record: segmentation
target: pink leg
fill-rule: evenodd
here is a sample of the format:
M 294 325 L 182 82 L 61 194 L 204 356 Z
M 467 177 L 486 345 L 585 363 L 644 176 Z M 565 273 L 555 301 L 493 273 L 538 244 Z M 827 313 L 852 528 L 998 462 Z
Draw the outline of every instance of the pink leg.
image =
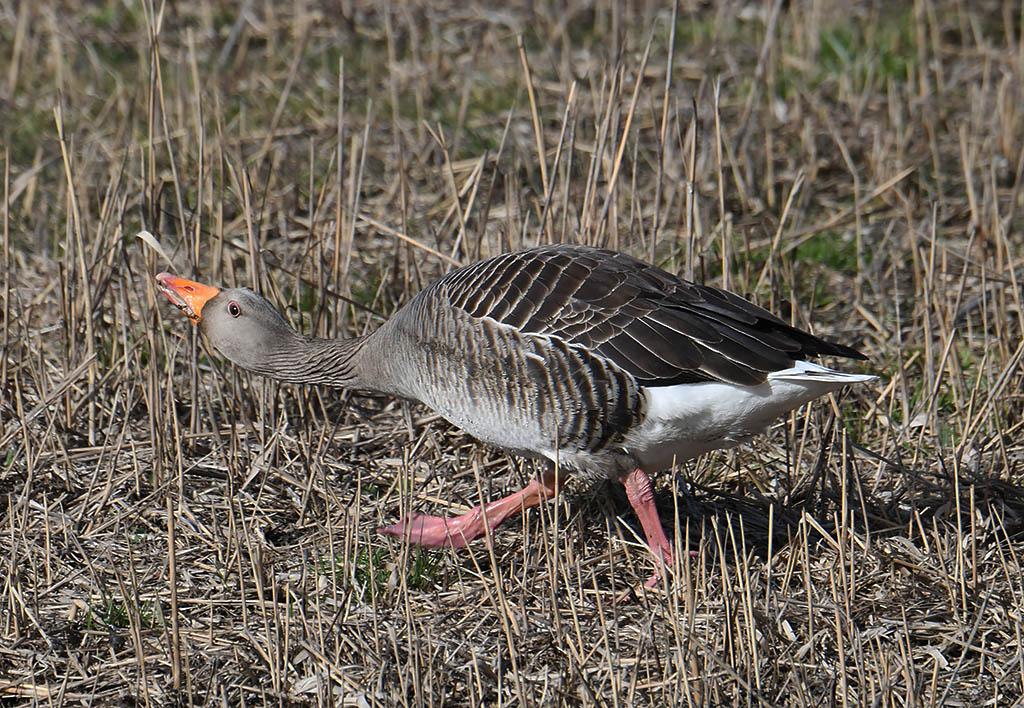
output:
M 534 479 L 520 491 L 482 506 L 478 506 L 459 516 L 450 518 L 430 516 L 414 512 L 410 517 L 394 525 L 378 528 L 378 533 L 408 538 L 410 542 L 429 547 L 465 547 L 470 542 L 485 535 L 513 515 L 557 495 L 558 489 L 554 472 L 546 472 L 540 480 Z
M 665 568 L 672 568 L 674 556 L 673 548 L 667 538 L 655 505 L 653 491 L 650 479 L 644 470 L 638 468 L 620 478 L 625 487 L 628 499 L 641 523 L 650 549 L 656 560 L 656 571 L 646 583 L 646 587 L 653 587 L 657 585 L 660 576 L 661 560 L 664 560 Z

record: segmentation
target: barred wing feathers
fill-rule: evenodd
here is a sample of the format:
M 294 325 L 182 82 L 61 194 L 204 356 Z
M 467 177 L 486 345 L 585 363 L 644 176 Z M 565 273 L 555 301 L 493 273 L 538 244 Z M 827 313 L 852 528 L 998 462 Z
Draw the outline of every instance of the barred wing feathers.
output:
M 810 356 L 833 355 L 863 360 L 864 356 L 850 347 L 828 342 L 789 325 L 771 313 L 729 292 L 681 280 L 658 268 L 617 252 L 583 246 L 555 245 L 503 255 L 455 270 L 436 283 L 436 295 L 475 318 L 487 318 L 524 332 L 549 336 L 586 348 L 616 364 L 646 386 L 663 386 L 702 381 L 720 381 L 743 385 L 763 384 L 770 373 L 781 371 Z

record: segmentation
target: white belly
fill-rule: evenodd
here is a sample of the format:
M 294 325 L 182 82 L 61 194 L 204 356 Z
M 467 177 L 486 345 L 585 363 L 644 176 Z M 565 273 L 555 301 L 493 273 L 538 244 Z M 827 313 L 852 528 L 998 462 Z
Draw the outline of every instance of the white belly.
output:
M 836 372 L 801 361 L 797 367 L 770 375 L 765 383 L 750 387 L 718 382 L 710 382 L 644 389 L 648 403 L 647 416 L 626 438 L 625 447 L 646 471 L 658 471 L 712 450 L 733 447 L 762 432 L 776 418 L 820 396 L 848 384 L 866 381 L 875 377 Z

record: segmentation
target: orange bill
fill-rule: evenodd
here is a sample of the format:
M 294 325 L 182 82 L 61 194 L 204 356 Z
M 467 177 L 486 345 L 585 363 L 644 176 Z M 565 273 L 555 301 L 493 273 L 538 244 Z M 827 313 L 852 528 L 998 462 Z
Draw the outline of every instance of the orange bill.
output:
M 160 289 L 172 303 L 195 323 L 200 321 L 203 307 L 206 303 L 220 292 L 219 288 L 198 283 L 184 279 L 170 273 L 162 272 L 156 276 Z

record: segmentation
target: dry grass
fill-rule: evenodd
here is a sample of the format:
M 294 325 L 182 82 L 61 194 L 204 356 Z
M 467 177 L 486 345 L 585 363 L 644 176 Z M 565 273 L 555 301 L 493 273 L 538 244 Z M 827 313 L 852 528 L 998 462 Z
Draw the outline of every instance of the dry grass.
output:
M 3 190 L 0 386 L 0 701 L 3 705 L 704 706 L 1020 706 L 1024 676 L 1024 450 L 1021 281 L 1024 277 L 1024 14 L 1014 1 L 683 3 L 673 8 L 574 3 L 404 5 L 385 12 L 363 4 L 198 3 L 182 0 L 163 7 L 113 2 L 79 11 L 47 3 L 0 3 Z M 156 296 L 152 274 L 167 267 L 133 235 L 145 227 L 160 238 L 185 276 L 261 288 L 304 331 L 339 335 L 369 328 L 455 262 L 541 241 L 583 241 L 623 248 L 691 278 L 730 287 L 817 331 L 864 349 L 882 380 L 797 412 L 752 446 L 703 459 L 658 481 L 663 518 L 700 556 L 681 564 L 663 592 L 620 604 L 614 596 L 651 572 L 636 522 L 619 490 L 576 483 L 564 498 L 466 551 L 422 552 L 373 533 L 409 510 L 459 509 L 518 487 L 531 466 L 480 446 L 420 408 L 356 393 L 289 387 L 250 377 L 211 356 L 184 320 Z

